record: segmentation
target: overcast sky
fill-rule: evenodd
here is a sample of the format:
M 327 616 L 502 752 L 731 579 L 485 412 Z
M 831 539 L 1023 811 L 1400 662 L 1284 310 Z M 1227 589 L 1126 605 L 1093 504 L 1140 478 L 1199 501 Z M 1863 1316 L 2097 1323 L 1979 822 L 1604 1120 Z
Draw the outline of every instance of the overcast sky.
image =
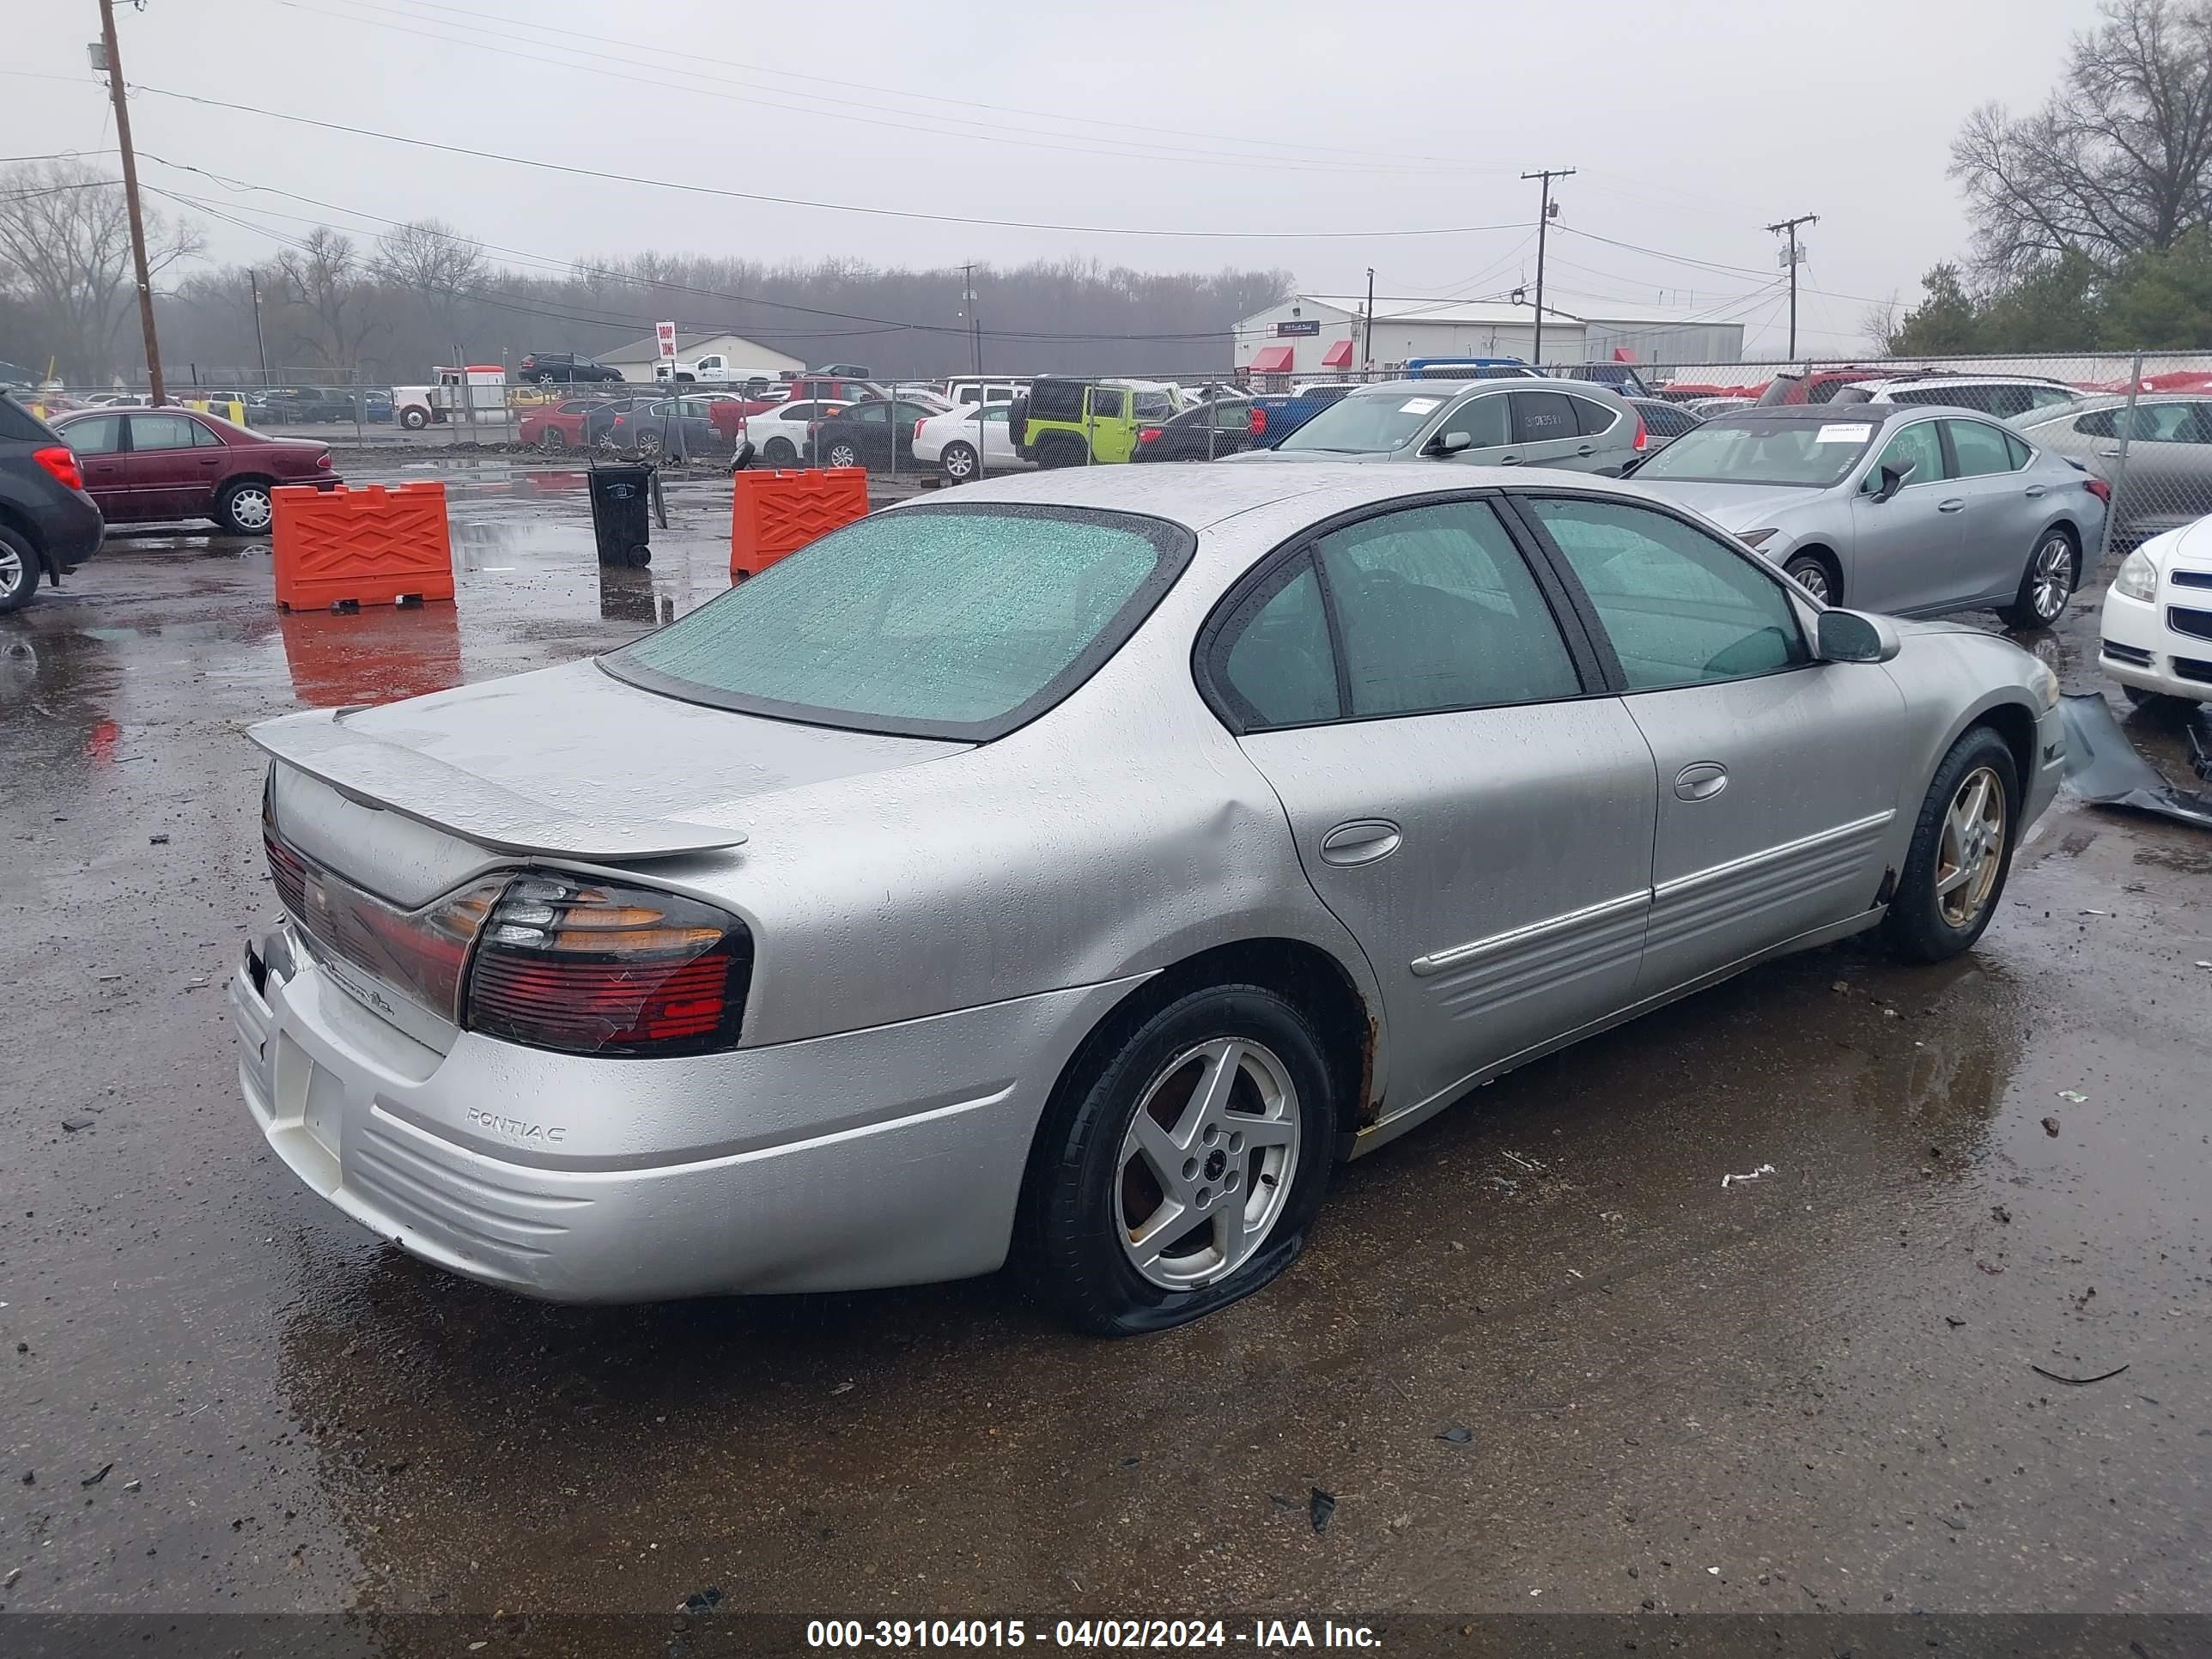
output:
M 154 0 L 117 10 L 144 182 L 214 203 L 244 226 L 199 212 L 216 261 L 264 258 L 318 216 L 366 236 L 386 221 L 434 214 L 498 247 L 549 261 L 661 249 L 781 260 L 831 256 L 917 266 L 1078 257 L 1158 270 L 1280 265 L 1308 292 L 1358 292 L 1371 264 L 1385 295 L 1484 297 L 1534 278 L 1536 167 L 1577 167 L 1559 186 L 1547 296 L 1563 309 L 1662 301 L 1750 324 L 1749 349 L 1779 349 L 1784 307 L 1770 221 L 1810 211 L 1800 350 L 1846 352 L 1860 343 L 1869 301 L 1916 295 L 1919 275 L 1966 242 L 1946 155 L 1960 121 L 1981 101 L 2035 102 L 2055 81 L 2069 35 L 2094 22 L 2094 0 L 1559 0 L 1512 5 L 1303 0 Z M 100 149 L 114 143 L 106 96 L 84 54 L 99 26 L 93 0 L 13 8 L 0 82 L 0 154 Z M 448 154 L 158 95 L 154 88 L 567 167 L 830 204 L 822 209 L 708 195 Z M 855 208 L 1022 224 L 940 222 Z

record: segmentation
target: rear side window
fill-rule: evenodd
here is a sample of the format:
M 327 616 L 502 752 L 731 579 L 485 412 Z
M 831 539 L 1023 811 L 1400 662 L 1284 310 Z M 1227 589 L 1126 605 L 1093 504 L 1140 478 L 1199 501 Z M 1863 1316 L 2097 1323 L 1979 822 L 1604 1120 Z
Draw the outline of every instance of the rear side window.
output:
M 1316 575 L 1309 557 L 1291 567 L 1291 574 L 1238 625 L 1222 661 L 1222 684 L 1249 731 L 1336 720 L 1340 713 L 1339 689 L 1327 617 Z
M 1539 392 L 1517 392 L 1510 394 L 1513 423 L 1513 442 L 1525 444 L 1557 441 L 1578 435 L 1573 400 L 1564 393 Z
M 1704 532 L 1656 510 L 1620 503 L 1538 497 L 1528 502 L 1582 583 L 1618 654 L 1630 691 L 1654 690 L 1772 673 L 1809 659 L 1793 612 L 1778 583 L 1752 567 L 1744 556 Z
M 1080 383 L 1042 381 L 1031 387 L 1029 413 L 1034 418 L 1042 420 L 1076 420 L 1081 418 L 1085 388 Z
M 2027 465 L 2032 453 L 2028 445 L 2015 434 L 2007 433 L 2003 434 L 2012 470 L 2016 471 Z
M 1618 417 L 1617 411 L 1589 398 L 1575 398 L 1568 399 L 1573 404 L 1578 435 L 1597 435 L 1609 431 Z
M 1921 388 L 1896 391 L 1890 394 L 1890 401 L 1901 404 L 1951 404 L 1960 401 L 1943 390 Z
M 56 441 L 56 434 L 28 410 L 7 396 L 0 394 L 0 439 L 49 445 Z
M 1396 715 L 1573 697 L 1583 689 L 1570 654 L 1534 577 L 1488 504 L 1455 502 L 1388 514 L 1323 537 L 1317 556 L 1339 618 L 1353 716 Z
M 1176 413 L 1172 401 L 1167 393 L 1161 392 L 1136 392 L 1133 401 L 1134 417 L 1139 420 L 1156 421 L 1167 419 Z
M 1950 439 L 1955 466 L 1954 476 L 1962 478 L 2008 472 L 2015 467 L 2003 432 L 1983 422 L 1962 420 L 1944 421 Z

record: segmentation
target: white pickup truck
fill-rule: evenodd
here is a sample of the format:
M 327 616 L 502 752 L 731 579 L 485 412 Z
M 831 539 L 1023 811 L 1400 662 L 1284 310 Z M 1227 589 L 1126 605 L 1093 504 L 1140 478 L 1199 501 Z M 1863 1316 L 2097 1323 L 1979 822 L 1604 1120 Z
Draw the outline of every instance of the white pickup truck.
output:
M 672 367 L 665 362 L 656 365 L 655 378 L 657 381 L 726 387 L 744 387 L 757 382 L 763 388 L 775 385 L 778 376 L 772 371 L 738 365 L 724 354 L 709 352 L 691 362 L 676 362 Z

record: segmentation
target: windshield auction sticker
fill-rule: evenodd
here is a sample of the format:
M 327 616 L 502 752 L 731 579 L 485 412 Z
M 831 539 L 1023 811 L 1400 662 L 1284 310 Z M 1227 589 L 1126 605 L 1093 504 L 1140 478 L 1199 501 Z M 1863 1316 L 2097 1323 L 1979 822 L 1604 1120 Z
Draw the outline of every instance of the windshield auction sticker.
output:
M 1819 444 L 1840 443 L 1860 443 L 1867 441 L 1872 434 L 1871 423 L 1822 424 L 1816 435 L 1815 442 Z

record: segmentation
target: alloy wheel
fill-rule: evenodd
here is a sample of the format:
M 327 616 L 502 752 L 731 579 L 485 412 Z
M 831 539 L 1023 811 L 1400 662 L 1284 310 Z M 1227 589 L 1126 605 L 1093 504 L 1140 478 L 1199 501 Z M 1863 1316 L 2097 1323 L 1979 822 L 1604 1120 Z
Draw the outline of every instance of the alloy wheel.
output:
M 1285 1063 L 1267 1048 L 1245 1038 L 1219 1038 L 1188 1049 L 1163 1068 L 1146 1092 L 1125 1134 L 1115 1184 L 1116 1227 L 1128 1262 L 1147 1282 L 1180 1291 L 1206 1286 L 1234 1273 L 1262 1247 L 1285 1207 L 1298 1162 L 1301 1128 L 1297 1092 Z
M 965 445 L 955 443 L 947 447 L 943 455 L 942 465 L 947 476 L 957 481 L 963 480 L 973 473 L 975 459 L 975 453 Z
M 273 501 L 268 490 L 261 486 L 249 485 L 235 490 L 229 500 L 228 511 L 234 523 L 246 533 L 257 533 L 269 528 L 273 520 Z
M 860 465 L 856 451 L 848 445 L 839 444 L 832 447 L 829 455 L 829 465 L 834 468 L 849 468 Z
M 1832 601 L 1832 589 L 1826 567 L 1815 560 L 1808 560 L 1786 574 L 1813 598 L 1825 605 Z
M 2037 551 L 2031 570 L 2030 595 L 2035 615 L 2045 623 L 2057 621 L 2073 590 L 2074 550 L 2064 536 L 2054 535 L 2047 538 Z
M 1947 925 L 1961 931 L 1972 927 L 1986 905 L 2001 872 L 2007 832 L 2005 787 L 1994 770 L 1985 766 L 1975 769 L 1963 779 L 1946 810 L 1937 855 L 1936 892 L 1941 914 Z
M 15 599 L 27 582 L 35 582 L 36 573 L 14 548 L 0 542 L 0 599 Z

